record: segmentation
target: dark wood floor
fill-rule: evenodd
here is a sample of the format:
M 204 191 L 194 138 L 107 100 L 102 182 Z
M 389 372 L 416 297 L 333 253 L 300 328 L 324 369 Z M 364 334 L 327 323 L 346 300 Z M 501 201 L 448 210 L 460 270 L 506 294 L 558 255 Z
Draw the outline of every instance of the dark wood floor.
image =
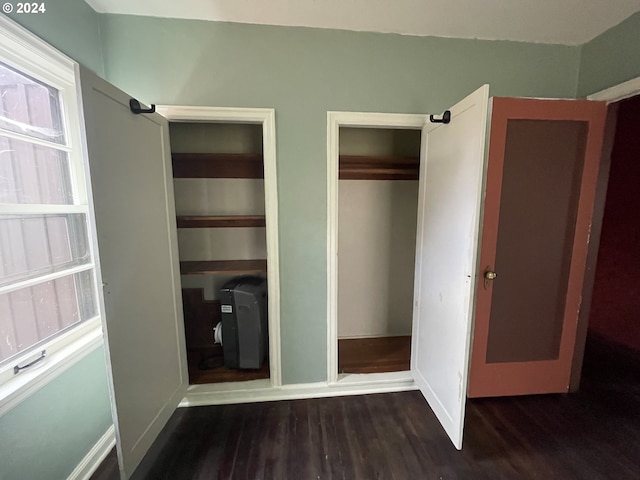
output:
M 189 384 L 205 384 L 244 381 L 262 379 L 268 379 L 270 376 L 269 361 L 265 361 L 263 365 L 260 369 L 231 369 L 223 367 L 223 353 L 221 345 L 215 345 L 214 347 L 189 350 L 187 354 L 189 377 Z
M 410 369 L 411 336 L 406 336 L 356 339 L 341 339 L 338 343 L 338 353 L 339 373 L 372 373 L 406 371 Z M 194 349 L 188 350 L 188 363 L 190 384 L 203 384 L 252 380 L 269 378 L 269 365 L 266 361 L 261 369 L 249 370 L 228 369 L 223 366 L 223 355 L 221 346 L 217 345 L 213 347 Z
M 606 345 L 589 340 L 581 391 L 575 394 L 476 399 L 468 402 L 464 447 L 462 451 L 455 450 L 419 392 L 409 392 L 360 396 L 178 409 L 136 473 L 133 479 L 403 479 L 460 479 L 631 480 L 640 478 L 640 364 L 638 355 L 624 355 Z M 92 478 L 96 480 L 117 479 L 113 455 Z
M 397 336 L 393 337 L 366 338 L 360 339 L 339 339 L 338 344 L 338 373 L 372 373 L 406 371 L 410 369 L 411 343 L 411 336 Z

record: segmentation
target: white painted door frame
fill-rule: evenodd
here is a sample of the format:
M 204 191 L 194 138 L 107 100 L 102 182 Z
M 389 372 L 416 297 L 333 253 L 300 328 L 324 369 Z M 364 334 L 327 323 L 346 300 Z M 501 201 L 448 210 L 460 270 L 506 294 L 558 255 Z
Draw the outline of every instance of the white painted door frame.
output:
M 606 89 L 600 91 L 587 96 L 587 100 L 601 101 L 605 101 L 608 103 L 612 103 L 638 95 L 640 95 L 640 77 L 635 78 L 630 80 Z
M 428 115 L 420 114 L 404 114 L 328 111 L 327 116 L 327 256 L 327 382 L 329 386 L 339 383 L 338 370 L 338 306 L 337 302 L 338 286 L 338 187 L 339 153 L 339 127 L 409 129 L 421 130 L 428 120 Z M 377 383 L 384 380 L 394 381 L 411 379 L 409 374 L 405 375 L 394 373 L 387 374 L 371 374 L 357 375 L 357 381 L 363 385 L 367 384 L 365 378 Z
M 272 388 L 281 387 L 280 306 L 279 258 L 278 227 L 278 210 L 275 125 L 275 110 L 260 108 L 234 108 L 163 105 L 157 107 L 157 111 L 171 122 L 229 123 L 262 124 L 263 140 L 264 177 L 266 228 L 268 302 L 269 345 L 270 383 Z

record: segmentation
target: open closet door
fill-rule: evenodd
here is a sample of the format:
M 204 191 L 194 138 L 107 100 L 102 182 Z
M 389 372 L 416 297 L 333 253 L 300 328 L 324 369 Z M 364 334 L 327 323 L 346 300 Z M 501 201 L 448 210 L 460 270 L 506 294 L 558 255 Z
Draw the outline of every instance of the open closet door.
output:
M 417 234 L 414 320 L 412 346 L 412 373 L 423 394 L 456 448 L 462 449 L 462 442 L 470 350 L 479 231 L 479 221 L 484 171 L 488 97 L 489 87 L 485 85 L 451 108 L 451 123 L 429 123 L 423 128 Z
M 492 98 L 491 138 L 489 150 L 480 266 L 485 279 L 478 288 L 469 393 L 470 397 L 566 393 L 569 389 L 583 289 L 607 109 L 604 102 L 518 98 Z
M 133 114 L 129 106 L 130 97 L 81 67 L 80 77 L 92 190 L 95 212 L 105 312 L 104 328 L 121 478 L 129 478 L 185 394 L 187 381 L 174 207 L 167 120 L 158 114 Z

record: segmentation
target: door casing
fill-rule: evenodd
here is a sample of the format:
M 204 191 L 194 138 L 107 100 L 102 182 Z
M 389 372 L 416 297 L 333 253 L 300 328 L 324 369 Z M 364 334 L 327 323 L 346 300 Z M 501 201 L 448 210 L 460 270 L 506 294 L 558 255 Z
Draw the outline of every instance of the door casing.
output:
M 215 122 L 257 124 L 262 126 L 266 225 L 267 267 L 269 348 L 270 377 L 269 382 L 271 388 L 282 386 L 281 363 L 280 302 L 278 219 L 278 207 L 275 120 L 275 110 L 263 108 L 196 107 L 191 106 L 162 105 L 157 107 L 157 111 L 171 122 L 211 123 Z M 228 384 L 199 385 L 198 395 L 215 394 L 222 390 L 229 392 Z M 189 393 L 180 406 L 190 406 Z M 261 388 L 263 382 L 254 382 L 256 387 Z
M 327 273 L 327 383 L 331 386 L 340 383 L 357 382 L 364 386 L 368 383 L 389 383 L 387 391 L 396 391 L 416 388 L 409 372 L 395 372 L 387 373 L 338 375 L 338 215 L 339 134 L 340 127 L 408 129 L 420 130 L 428 120 L 428 115 L 329 111 L 327 115 Z

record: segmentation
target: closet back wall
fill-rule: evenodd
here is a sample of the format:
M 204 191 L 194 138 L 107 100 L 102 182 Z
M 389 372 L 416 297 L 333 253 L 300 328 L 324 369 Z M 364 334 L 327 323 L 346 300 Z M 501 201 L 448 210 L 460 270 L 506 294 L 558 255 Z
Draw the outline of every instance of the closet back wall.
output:
M 576 89 L 581 48 L 513 42 L 466 40 L 302 28 L 252 25 L 114 15 L 101 16 L 107 79 L 142 101 L 163 104 L 275 108 L 277 137 L 282 349 L 282 379 L 285 384 L 325 381 L 327 372 L 327 170 L 327 110 L 414 113 L 438 113 L 487 82 L 493 95 L 552 97 L 574 97 Z
M 338 222 L 338 338 L 357 338 L 411 335 L 412 327 L 418 187 L 418 180 L 352 180 L 340 179 L 338 190 L 339 207 Z M 339 155 L 420 157 L 420 131 L 367 128 L 339 128 Z
M 265 215 L 264 179 L 226 178 L 175 178 L 174 183 L 174 194 L 177 215 Z M 183 228 L 178 230 L 179 257 L 181 261 L 216 260 L 231 260 L 267 258 L 265 228 Z M 172 153 L 230 153 L 234 154 L 263 153 L 262 125 L 209 123 L 192 123 L 172 122 L 169 127 Z M 218 300 L 220 286 L 238 275 L 181 275 L 182 288 L 203 288 L 205 300 Z

